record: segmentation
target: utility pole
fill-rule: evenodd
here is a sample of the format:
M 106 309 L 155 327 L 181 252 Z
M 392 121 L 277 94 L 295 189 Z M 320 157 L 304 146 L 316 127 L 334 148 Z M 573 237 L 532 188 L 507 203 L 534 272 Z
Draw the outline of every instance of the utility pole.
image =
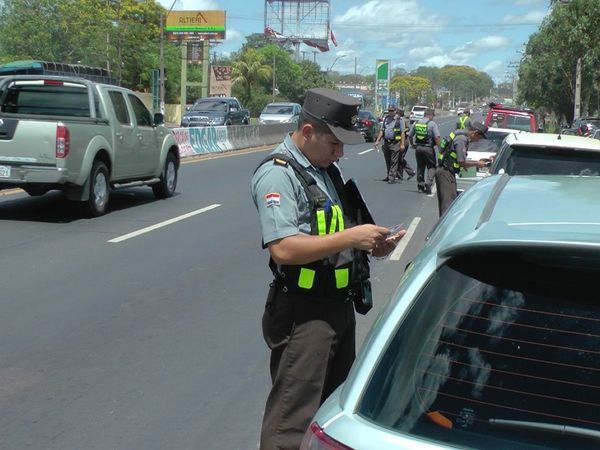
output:
M 575 90 L 574 111 L 574 115 L 573 119 L 575 120 L 581 116 L 581 83 L 582 73 L 581 75 L 582 69 L 582 59 L 580 56 L 577 61 L 576 78 Z
M 273 74 L 272 79 L 272 101 L 275 102 L 276 92 L 276 55 L 274 51 L 273 56 L 273 66 L 272 70 Z
M 165 93 L 164 70 L 164 21 L 166 17 L 170 14 L 177 0 L 174 0 L 165 17 L 161 8 L 160 19 L 160 54 L 159 58 L 160 62 L 159 85 L 159 100 L 160 104 L 159 105 L 160 111 L 163 115 L 165 112 Z

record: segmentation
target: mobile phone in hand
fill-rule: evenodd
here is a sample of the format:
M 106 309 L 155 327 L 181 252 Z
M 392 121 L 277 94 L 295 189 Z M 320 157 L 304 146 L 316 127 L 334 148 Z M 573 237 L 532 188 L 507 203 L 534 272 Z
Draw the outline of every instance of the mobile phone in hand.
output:
M 403 228 L 403 223 L 401 223 L 389 228 L 389 232 L 387 238 L 385 239 L 389 239 L 393 237 L 399 233 Z

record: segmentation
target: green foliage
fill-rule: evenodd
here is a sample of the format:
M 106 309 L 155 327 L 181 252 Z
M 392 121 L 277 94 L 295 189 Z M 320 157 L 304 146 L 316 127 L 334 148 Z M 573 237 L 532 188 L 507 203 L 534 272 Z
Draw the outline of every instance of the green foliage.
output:
M 238 59 L 233 63 L 232 76 L 232 86 L 239 87 L 243 90 L 239 96 L 241 101 L 246 105 L 250 103 L 254 93 L 265 93 L 265 86 L 272 75 L 272 67 L 264 63 L 264 57 L 258 50 L 251 48 L 247 48 L 241 52 Z
M 431 82 L 426 78 L 411 75 L 401 76 L 403 75 L 398 75 L 391 79 L 390 86 L 390 91 L 400 93 L 400 98 L 402 99 L 406 99 L 406 103 L 401 99 L 401 103 L 412 104 L 420 103 L 425 101 L 431 89 Z
M 573 118 L 574 102 L 575 75 L 578 57 L 583 59 L 582 76 L 582 111 L 584 115 L 593 111 L 599 103 L 600 75 L 600 13 L 597 0 L 573 0 L 567 4 L 555 1 L 550 13 L 545 19 L 537 32 L 530 37 L 526 47 L 526 51 L 520 66 L 518 88 L 520 102 L 525 102 L 531 106 L 554 112 L 561 119 L 571 122 Z

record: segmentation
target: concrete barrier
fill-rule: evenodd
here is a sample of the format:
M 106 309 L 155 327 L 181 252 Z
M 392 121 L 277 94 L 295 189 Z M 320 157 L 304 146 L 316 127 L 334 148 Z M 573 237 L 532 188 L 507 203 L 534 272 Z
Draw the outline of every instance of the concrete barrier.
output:
M 286 135 L 295 129 L 296 124 L 274 124 L 272 125 L 251 125 L 207 127 L 176 128 L 172 130 L 179 148 L 180 156 L 184 157 L 212 153 L 216 153 L 281 143 Z

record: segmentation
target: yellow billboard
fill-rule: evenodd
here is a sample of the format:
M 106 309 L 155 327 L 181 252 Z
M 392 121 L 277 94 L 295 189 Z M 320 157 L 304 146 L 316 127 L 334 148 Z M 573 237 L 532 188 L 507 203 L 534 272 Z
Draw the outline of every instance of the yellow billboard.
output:
M 165 31 L 169 40 L 225 40 L 226 11 L 222 10 L 209 10 L 207 11 L 172 11 L 167 17 Z

